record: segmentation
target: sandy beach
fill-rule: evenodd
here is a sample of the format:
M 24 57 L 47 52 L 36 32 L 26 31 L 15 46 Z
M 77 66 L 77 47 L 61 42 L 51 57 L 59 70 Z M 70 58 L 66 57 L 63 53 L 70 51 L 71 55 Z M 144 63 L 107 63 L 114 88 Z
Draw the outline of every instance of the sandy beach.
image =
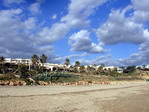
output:
M 145 82 L 143 83 L 134 84 L 108 85 L 98 85 L 78 86 L 0 86 L 0 112 L 149 112 L 149 83 Z

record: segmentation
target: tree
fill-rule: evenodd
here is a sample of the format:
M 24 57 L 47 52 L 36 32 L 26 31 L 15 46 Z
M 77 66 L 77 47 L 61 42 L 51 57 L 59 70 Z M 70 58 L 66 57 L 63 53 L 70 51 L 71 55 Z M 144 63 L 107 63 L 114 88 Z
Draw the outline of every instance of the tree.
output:
M 142 70 L 142 68 L 141 67 L 137 67 L 137 69 Z
M 80 62 L 78 61 L 75 62 L 75 67 L 79 67 L 80 66 Z
M 0 58 L 0 66 L 1 64 L 0 68 L 3 74 L 7 71 L 7 69 L 4 65 L 5 59 L 2 55 Z
M 77 61 L 76 60 L 74 68 L 74 72 L 78 72 L 78 68 L 80 67 L 80 63 L 81 62 Z
M 39 61 L 39 59 L 38 55 L 35 55 L 35 53 L 32 57 L 32 62 L 34 70 L 35 69 Z
M 37 64 L 39 62 L 39 58 L 37 54 L 36 56 L 35 53 L 32 57 L 32 62 L 33 64 Z
M 76 67 L 74 67 L 73 70 L 76 74 L 78 72 L 78 68 Z
M 103 67 L 105 67 L 105 65 L 103 64 L 100 65 Z
M 110 68 L 108 68 L 108 72 L 111 72 L 113 70 Z
M 40 57 L 40 62 L 42 63 L 46 63 L 47 57 L 45 54 L 41 54 L 43 55 Z
M 146 67 L 146 65 L 142 65 L 143 69 L 147 68 Z
M 4 65 L 3 64 L 1 70 L 3 74 L 7 73 L 8 71 L 7 67 Z
M 118 67 L 124 69 L 126 68 L 124 66 L 120 66 L 122 67 Z
M 0 64 L 3 64 L 5 60 L 6 59 L 2 56 L 0 56 Z
M 98 64 L 94 64 L 92 65 L 96 67 L 97 65 Z
M 70 60 L 67 58 L 66 57 L 65 64 L 67 67 L 70 63 Z
M 19 74 L 22 78 L 26 78 L 28 75 L 28 71 L 27 66 L 23 64 L 19 64 L 18 66 L 18 70 Z
M 81 73 L 85 72 L 85 67 L 84 66 L 80 66 L 80 71 Z
M 93 68 L 89 66 L 87 66 L 87 72 L 91 73 L 93 70 Z
M 132 66 L 128 66 L 127 69 L 128 71 L 132 71 L 132 72 L 136 70 L 136 66 L 134 65 Z
M 102 73 L 104 72 L 103 67 L 102 65 L 98 67 L 97 72 Z
M 40 57 L 40 61 L 42 64 L 42 70 L 43 72 L 44 68 L 43 64 L 46 63 L 47 57 L 45 54 L 42 54 Z

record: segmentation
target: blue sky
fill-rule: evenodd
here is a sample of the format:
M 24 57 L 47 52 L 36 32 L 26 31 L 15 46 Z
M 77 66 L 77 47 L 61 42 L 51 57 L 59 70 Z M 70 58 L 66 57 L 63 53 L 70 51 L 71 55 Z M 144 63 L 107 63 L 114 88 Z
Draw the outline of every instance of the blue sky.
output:
M 115 66 L 121 66 L 136 65 L 149 64 L 149 10 L 148 3 L 149 5 L 149 0 L 142 0 L 140 4 L 140 0 L 1 0 L 0 3 L 0 55 L 5 57 L 18 58 L 30 58 L 34 54 L 40 55 L 44 53 L 48 56 L 48 62 L 55 63 L 64 63 L 65 59 L 69 58 L 72 64 L 79 60 L 82 65 L 86 65 L 97 64 L 97 65 L 104 64 L 108 66 L 114 65 Z

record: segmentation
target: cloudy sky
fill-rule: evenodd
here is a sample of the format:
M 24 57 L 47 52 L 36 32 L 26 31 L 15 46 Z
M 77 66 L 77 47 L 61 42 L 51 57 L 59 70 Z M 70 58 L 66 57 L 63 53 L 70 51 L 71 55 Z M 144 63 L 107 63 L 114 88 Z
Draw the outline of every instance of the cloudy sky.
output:
M 149 64 L 149 0 L 83 0 L 0 0 L 0 55 L 5 57 L 18 58 L 30 58 L 34 54 L 40 55 L 44 53 L 48 56 L 48 62 L 55 63 L 64 63 L 65 58 L 69 58 L 72 64 L 77 60 L 83 65 L 84 64 L 90 65 L 91 64 L 104 64 L 108 66 L 113 65 L 117 66 L 140 65 L 145 64 Z

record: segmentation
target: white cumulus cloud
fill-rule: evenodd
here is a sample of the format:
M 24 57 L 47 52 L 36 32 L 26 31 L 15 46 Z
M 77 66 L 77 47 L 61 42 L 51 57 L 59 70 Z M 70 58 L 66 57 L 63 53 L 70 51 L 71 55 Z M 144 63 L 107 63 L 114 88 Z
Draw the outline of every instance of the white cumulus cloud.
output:
M 82 30 L 78 32 L 73 34 L 69 39 L 69 46 L 70 44 L 72 48 L 70 49 L 73 51 L 81 51 L 89 53 L 100 53 L 104 52 L 103 48 L 100 46 L 92 42 L 92 40 L 90 38 L 90 32 L 89 32 L 86 30 Z
M 7 6 L 8 6 L 14 3 L 19 4 L 26 2 L 23 0 L 4 0 L 4 5 Z
M 93 13 L 94 9 L 95 8 L 101 5 L 107 1 L 105 0 L 81 0 L 83 1 L 77 0 L 71 0 L 71 2 L 68 8 L 68 14 L 65 16 L 61 18 L 60 22 L 53 24 L 51 28 L 49 27 L 43 28 L 36 36 L 41 44 L 50 42 L 48 43 L 54 42 L 62 38 L 71 30 L 75 28 L 81 27 L 85 27 L 89 26 L 89 20 L 87 18 Z
M 135 23 L 137 22 L 133 21 L 133 17 L 126 17 L 125 13 L 132 8 L 130 8 L 130 9 L 127 6 L 125 9 L 121 10 L 112 10 L 112 11 L 109 15 L 109 17 L 108 21 L 103 24 L 98 30 L 97 28 L 97 36 L 98 36 L 100 41 L 106 45 L 110 44 L 125 43 L 140 44 L 144 42 L 149 39 L 149 37 L 147 36 L 145 36 L 146 31 L 144 30 L 147 30 L 143 28 L 143 24 L 139 23 Z

